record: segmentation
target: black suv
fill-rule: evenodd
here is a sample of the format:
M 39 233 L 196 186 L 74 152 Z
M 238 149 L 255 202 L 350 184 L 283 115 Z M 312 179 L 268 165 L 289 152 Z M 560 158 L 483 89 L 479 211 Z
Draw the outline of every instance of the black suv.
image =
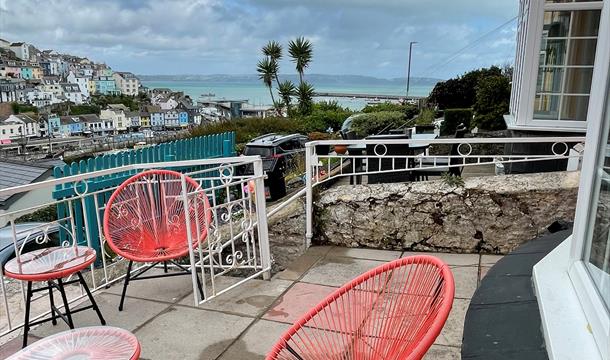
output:
M 243 154 L 248 156 L 257 155 L 261 156 L 263 163 L 263 168 L 268 177 L 265 183 L 268 193 L 269 198 L 274 199 L 280 198 L 286 195 L 285 172 L 288 167 L 295 161 L 296 156 L 304 151 L 305 143 L 309 140 L 306 136 L 299 134 L 283 135 L 272 133 L 258 137 L 247 143 L 244 149 Z M 251 168 L 246 171 L 252 173 Z

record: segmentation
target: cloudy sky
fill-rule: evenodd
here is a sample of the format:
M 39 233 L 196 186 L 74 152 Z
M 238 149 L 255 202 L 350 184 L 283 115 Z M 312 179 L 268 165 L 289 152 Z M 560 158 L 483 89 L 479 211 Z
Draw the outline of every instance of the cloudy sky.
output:
M 409 41 L 418 41 L 413 53 L 412 75 L 445 78 L 479 67 L 512 62 L 514 56 L 516 21 L 512 22 L 479 40 L 485 34 L 514 17 L 518 10 L 518 0 L 194 0 L 0 0 L 0 37 L 12 41 L 25 41 L 43 49 L 49 48 L 105 62 L 113 68 L 143 74 L 254 74 L 260 47 L 273 38 L 284 44 L 301 34 L 314 42 L 314 60 L 309 71 L 313 73 L 366 75 L 389 78 L 405 76 Z M 281 70 L 286 73 L 294 73 L 292 64 L 286 61 Z M 456 55 L 456 51 L 468 46 L 474 44 Z

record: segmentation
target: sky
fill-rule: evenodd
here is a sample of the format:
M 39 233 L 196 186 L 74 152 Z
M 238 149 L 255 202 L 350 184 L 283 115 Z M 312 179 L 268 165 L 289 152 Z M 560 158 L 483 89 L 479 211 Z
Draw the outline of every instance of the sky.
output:
M 87 57 L 97 62 L 105 62 L 115 70 L 146 74 L 252 74 L 261 55 L 260 48 L 270 40 L 276 40 L 285 45 L 298 36 L 304 36 L 314 43 L 314 58 L 307 72 L 322 74 L 342 74 L 365 75 L 385 78 L 406 77 L 410 41 L 417 41 L 413 48 L 411 76 L 449 78 L 475 68 L 512 63 L 515 55 L 516 20 L 492 32 L 518 14 L 518 0 L 223 0 L 0 0 L 0 38 L 31 43 L 40 49 L 52 49 L 65 53 Z M 280 73 L 295 73 L 294 66 L 285 56 L 280 65 Z

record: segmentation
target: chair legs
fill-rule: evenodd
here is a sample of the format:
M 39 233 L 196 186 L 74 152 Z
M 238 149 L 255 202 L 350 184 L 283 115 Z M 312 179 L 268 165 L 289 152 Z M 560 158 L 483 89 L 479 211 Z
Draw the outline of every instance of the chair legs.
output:
M 57 318 L 61 318 L 69 327 L 70 329 L 74 329 L 74 323 L 71 314 L 84 310 L 92 308 L 96 311 L 102 325 L 106 325 L 106 322 L 81 273 L 76 272 L 78 279 L 65 282 L 60 278 L 47 281 L 47 286 L 36 289 L 32 288 L 33 281 L 27 281 L 27 289 L 25 303 L 25 314 L 23 340 L 22 346 L 26 348 L 28 340 L 28 334 L 31 326 L 51 321 L 53 325 L 57 325 Z M 30 322 L 30 311 L 32 298 L 34 293 L 48 290 L 49 301 L 51 312 L 51 316 L 43 319 Z M 91 305 L 74 310 L 70 308 L 64 285 L 75 283 L 79 282 L 84 289 L 91 303 Z M 61 296 L 64 308 L 62 313 L 55 305 L 53 292 L 53 288 L 57 289 Z
M 123 283 L 123 287 L 119 306 L 118 310 L 121 311 L 123 310 L 125 296 L 126 294 L 127 287 L 129 283 L 133 261 L 129 261 L 129 262 L 126 275 Z
M 126 275 L 124 281 L 118 310 L 122 311 L 124 307 L 124 303 L 128 286 L 132 281 L 173 276 L 188 275 L 192 274 L 189 269 L 174 261 L 168 260 L 174 265 L 181 269 L 183 272 L 168 272 L 167 262 L 163 262 L 163 274 L 144 276 L 140 276 L 160 263 L 157 262 L 150 265 L 139 271 L 135 274 L 132 275 L 133 261 L 129 261 Z M 196 275 L 198 291 L 202 299 L 204 296 L 203 289 L 201 280 L 198 275 Z

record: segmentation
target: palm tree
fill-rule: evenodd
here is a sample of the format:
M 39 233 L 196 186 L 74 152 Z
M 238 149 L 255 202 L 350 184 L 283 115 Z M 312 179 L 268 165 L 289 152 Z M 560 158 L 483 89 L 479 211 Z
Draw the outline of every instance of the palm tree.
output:
M 284 81 L 278 85 L 278 91 L 282 99 L 283 99 L 284 105 L 287 109 L 288 113 L 289 112 L 291 97 L 295 95 L 296 93 L 296 88 L 294 84 L 290 81 L 286 80 Z
M 303 85 L 303 75 L 304 71 L 308 66 L 311 61 L 313 54 L 313 46 L 311 42 L 303 37 L 299 37 L 295 40 L 290 40 L 288 47 L 288 51 L 292 61 L 295 63 L 296 69 L 299 74 L 300 80 L 300 84 Z
M 283 48 L 279 42 L 275 41 L 269 41 L 262 49 L 262 53 L 268 58 L 278 64 L 280 59 L 282 58 L 282 54 Z M 278 88 L 280 84 L 279 81 L 277 71 L 274 75 Z
M 312 85 L 306 82 L 302 82 L 296 89 L 296 94 L 299 101 L 298 108 L 301 115 L 308 115 L 311 113 L 313 101 L 314 89 Z
M 271 96 L 272 101 L 275 105 L 275 100 L 273 94 L 272 87 L 272 83 L 278 67 L 276 62 L 273 61 L 269 58 L 264 58 L 258 62 L 257 66 L 257 70 L 259 77 L 268 88 Z

